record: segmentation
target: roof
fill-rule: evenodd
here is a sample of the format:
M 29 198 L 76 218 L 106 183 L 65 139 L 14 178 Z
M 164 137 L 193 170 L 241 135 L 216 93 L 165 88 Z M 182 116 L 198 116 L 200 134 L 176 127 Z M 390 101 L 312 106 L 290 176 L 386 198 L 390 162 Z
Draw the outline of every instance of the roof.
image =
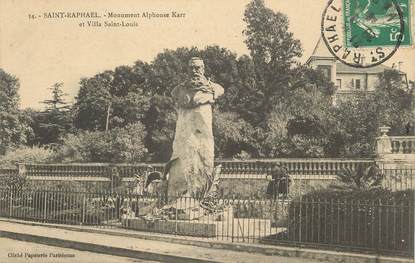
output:
M 386 70 L 392 70 L 392 68 L 381 64 L 373 67 L 367 68 L 360 68 L 349 66 L 339 61 L 330 53 L 326 45 L 322 39 L 322 37 L 320 37 L 310 57 L 307 61 L 307 65 L 313 58 L 327 58 L 331 59 L 336 60 L 336 68 L 337 66 L 336 72 L 339 73 L 347 73 L 378 74 L 383 72 Z M 404 72 L 400 71 L 398 72 L 401 74 L 405 74 Z
M 311 55 L 311 57 L 333 57 L 333 56 L 329 51 L 326 45 L 322 39 L 322 37 L 320 37 Z

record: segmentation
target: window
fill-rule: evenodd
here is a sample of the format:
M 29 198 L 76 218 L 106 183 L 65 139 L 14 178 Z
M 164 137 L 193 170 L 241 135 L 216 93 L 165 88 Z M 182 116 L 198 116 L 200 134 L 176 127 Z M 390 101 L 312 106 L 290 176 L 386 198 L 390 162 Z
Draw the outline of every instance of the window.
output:
M 323 75 L 329 80 L 331 80 L 331 66 L 329 65 L 318 65 L 317 67 L 317 71 L 318 70 L 322 71 Z
M 356 89 L 360 89 L 361 88 L 361 84 L 360 79 L 356 79 L 355 82 L 355 87 Z
M 341 79 L 336 79 L 336 85 L 337 89 L 341 89 Z

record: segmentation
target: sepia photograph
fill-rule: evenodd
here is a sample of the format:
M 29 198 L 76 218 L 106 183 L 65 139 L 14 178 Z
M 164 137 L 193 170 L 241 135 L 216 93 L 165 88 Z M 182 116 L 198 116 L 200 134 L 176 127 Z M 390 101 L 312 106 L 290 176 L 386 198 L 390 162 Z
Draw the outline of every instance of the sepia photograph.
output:
M 0 0 L 0 263 L 189 262 L 374 263 L 413 263 L 415 247 L 415 14 L 415 0 L 73 0 Z

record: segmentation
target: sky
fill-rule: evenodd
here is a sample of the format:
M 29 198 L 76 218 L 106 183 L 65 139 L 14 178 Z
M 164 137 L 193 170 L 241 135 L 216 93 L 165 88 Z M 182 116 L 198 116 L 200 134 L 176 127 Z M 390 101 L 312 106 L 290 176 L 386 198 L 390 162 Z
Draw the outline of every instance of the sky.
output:
M 50 98 L 50 87 L 57 82 L 64 82 L 64 92 L 69 93 L 68 100 L 73 101 L 79 88 L 79 80 L 84 77 L 90 77 L 105 70 L 110 70 L 121 65 L 132 65 L 137 59 L 150 63 L 157 54 L 165 49 L 195 46 L 201 48 L 210 45 L 218 45 L 229 49 L 239 55 L 248 54 L 242 32 L 245 27 L 243 15 L 248 0 L 91 0 L 73 0 L 69 1 L 59 0 L 0 0 L 0 68 L 20 79 L 21 108 L 30 107 L 40 109 L 42 106 L 41 101 Z M 304 51 L 301 61 L 305 62 L 312 52 L 320 36 L 321 14 L 326 4 L 326 0 L 265 0 L 266 6 L 272 9 L 286 14 L 290 21 L 290 31 L 294 33 L 294 37 L 301 41 Z M 407 72 L 410 79 L 415 79 L 415 48 L 402 48 L 385 64 L 389 66 L 394 62 L 404 61 L 400 69 Z M 145 12 L 170 13 L 170 18 L 112 18 L 104 17 L 108 12 L 119 13 L 141 13 Z M 49 14 L 52 12 L 97 12 L 102 18 L 44 18 L 45 13 Z M 119 22 L 123 20 L 129 22 L 136 21 L 137 27 L 109 27 L 102 25 L 105 20 Z M 102 27 L 80 26 L 88 21 L 100 21 Z M 183 13 L 184 17 L 172 17 L 172 12 Z M 36 19 L 30 19 L 29 15 L 34 15 Z

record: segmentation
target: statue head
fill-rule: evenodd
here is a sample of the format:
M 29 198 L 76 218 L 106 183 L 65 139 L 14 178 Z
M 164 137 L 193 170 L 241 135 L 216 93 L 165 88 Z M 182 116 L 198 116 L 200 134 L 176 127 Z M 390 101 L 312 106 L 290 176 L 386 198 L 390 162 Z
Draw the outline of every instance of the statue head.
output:
M 194 57 L 190 59 L 189 64 L 191 70 L 192 76 L 193 77 L 203 77 L 205 72 L 204 69 L 204 63 L 202 59 L 198 57 Z

